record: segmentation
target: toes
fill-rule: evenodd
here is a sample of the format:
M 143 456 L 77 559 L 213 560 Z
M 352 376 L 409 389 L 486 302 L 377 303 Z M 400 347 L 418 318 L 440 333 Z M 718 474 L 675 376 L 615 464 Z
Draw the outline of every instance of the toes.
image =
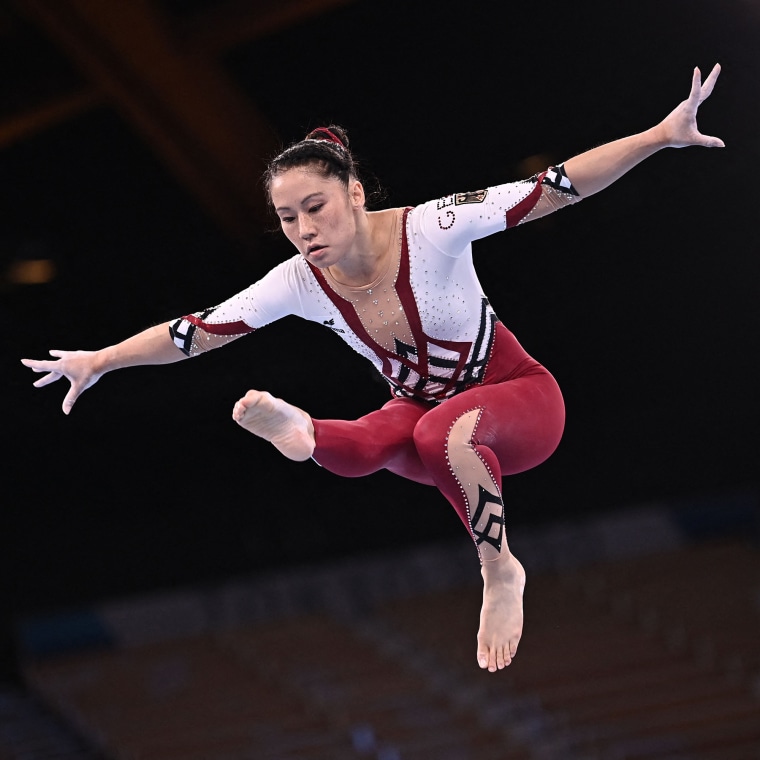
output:
M 244 400 L 240 399 L 234 404 L 232 412 L 232 416 L 235 421 L 240 422 L 245 411 Z
M 491 672 L 496 672 L 504 669 L 511 664 L 516 652 L 517 646 L 511 642 L 503 647 L 497 647 L 493 649 L 484 649 L 478 651 L 477 656 L 478 666 L 482 669 Z
M 479 644 L 477 655 L 478 664 L 481 669 L 491 672 L 495 672 L 497 669 L 497 656 L 496 651 L 493 647 Z
M 514 651 L 511 643 L 501 649 L 499 649 L 497 661 L 498 668 L 502 669 L 510 665 L 514 656 Z
M 477 654 L 478 665 L 482 669 L 491 672 L 496 672 L 503 669 L 510 664 L 511 660 L 508 648 L 504 647 L 497 647 L 479 650 Z
M 245 409 L 253 403 L 255 399 L 254 391 L 249 390 L 238 402 L 238 405 L 243 409 Z
M 233 408 L 233 418 L 240 422 L 250 407 L 254 406 L 260 395 L 258 391 L 253 390 L 249 390 L 245 395 L 236 402 Z
M 512 662 L 516 654 L 519 641 L 519 639 L 516 641 L 511 641 L 505 646 L 503 654 L 504 666 L 505 667 L 509 666 Z

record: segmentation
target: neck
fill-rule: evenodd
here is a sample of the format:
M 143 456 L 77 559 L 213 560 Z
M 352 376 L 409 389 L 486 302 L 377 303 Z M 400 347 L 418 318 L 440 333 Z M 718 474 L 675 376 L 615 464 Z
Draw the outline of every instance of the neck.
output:
M 328 269 L 334 280 L 351 287 L 360 287 L 373 283 L 386 269 L 389 257 L 395 250 L 397 209 L 388 209 L 372 213 L 362 210 L 362 217 L 357 222 L 356 244 L 342 260 Z

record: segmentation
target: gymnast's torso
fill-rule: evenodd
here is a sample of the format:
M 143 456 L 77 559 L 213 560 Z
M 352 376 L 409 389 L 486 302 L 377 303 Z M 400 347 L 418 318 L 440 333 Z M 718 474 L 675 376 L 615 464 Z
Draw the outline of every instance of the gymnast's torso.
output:
M 291 314 L 328 327 L 361 355 L 373 363 L 391 387 L 396 396 L 439 402 L 484 379 L 499 322 L 479 282 L 472 259 L 472 242 L 523 222 L 541 210 L 541 199 L 559 192 L 544 181 L 544 176 L 496 186 L 481 191 L 451 195 L 413 207 L 394 209 L 399 233 L 386 267 L 372 283 L 353 288 L 335 281 L 328 270 L 315 267 L 298 254 L 281 263 L 255 283 L 218 306 L 177 320 L 171 327 L 173 339 L 184 352 L 193 356 Z

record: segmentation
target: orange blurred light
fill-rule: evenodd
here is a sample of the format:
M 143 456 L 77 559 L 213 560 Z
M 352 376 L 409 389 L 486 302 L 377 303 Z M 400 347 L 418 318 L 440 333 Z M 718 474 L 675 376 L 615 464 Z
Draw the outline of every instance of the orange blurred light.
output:
M 54 262 L 50 259 L 30 259 L 16 261 L 11 264 L 7 273 L 7 280 L 11 283 L 15 284 L 28 285 L 43 284 L 51 282 L 55 278 L 56 272 L 56 267 Z

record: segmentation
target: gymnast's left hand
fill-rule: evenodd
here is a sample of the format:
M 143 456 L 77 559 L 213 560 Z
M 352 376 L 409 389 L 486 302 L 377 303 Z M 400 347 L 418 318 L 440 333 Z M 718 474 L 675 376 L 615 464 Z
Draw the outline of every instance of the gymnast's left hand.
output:
M 687 99 L 681 102 L 656 128 L 662 132 L 662 140 L 666 146 L 679 148 L 688 146 L 719 147 L 724 147 L 724 142 L 719 137 L 703 135 L 697 125 L 697 112 L 699 107 L 711 94 L 721 70 L 720 64 L 716 64 L 706 79 L 702 83 L 700 68 L 694 69 L 690 94 Z

